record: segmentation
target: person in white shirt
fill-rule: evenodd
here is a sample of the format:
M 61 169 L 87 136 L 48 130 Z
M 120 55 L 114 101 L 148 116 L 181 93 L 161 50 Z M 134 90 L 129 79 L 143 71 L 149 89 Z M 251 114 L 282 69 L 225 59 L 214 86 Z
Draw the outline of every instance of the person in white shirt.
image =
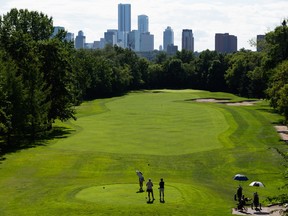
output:
M 145 181 L 144 178 L 143 173 L 141 171 L 137 170 L 136 169 L 136 173 L 139 178 L 139 185 L 140 187 L 139 192 L 144 192 L 143 187 L 143 182 Z
M 151 180 L 151 178 L 148 179 L 150 180 L 146 183 L 148 195 L 148 202 L 150 202 L 150 193 L 152 196 L 152 203 L 155 199 L 154 200 L 153 188 L 153 184 Z

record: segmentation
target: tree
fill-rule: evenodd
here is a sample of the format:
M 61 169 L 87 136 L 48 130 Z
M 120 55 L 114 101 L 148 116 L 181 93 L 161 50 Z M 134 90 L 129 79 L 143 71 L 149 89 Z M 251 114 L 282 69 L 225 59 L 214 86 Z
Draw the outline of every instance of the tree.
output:
M 50 38 L 52 34 L 53 30 L 53 25 L 52 18 L 45 15 L 36 11 L 31 11 L 31 12 L 26 9 L 17 10 L 16 7 L 6 14 L 7 15 L 0 16 L 0 46 L 4 48 L 7 52 L 13 56 L 13 59 L 17 59 L 17 57 L 21 59 L 25 53 L 19 53 L 19 49 L 25 52 L 22 48 L 21 40 L 21 36 L 27 37 L 32 41 L 37 41 L 46 40 Z
M 16 110 L 14 105 L 11 114 L 11 119 L 18 119 L 19 112 L 23 115 L 20 122 L 24 121 L 20 129 L 20 123 L 10 125 L 23 134 L 28 134 L 33 138 L 38 132 L 42 132 L 51 127 L 51 123 L 56 119 L 65 120 L 74 116 L 73 103 L 75 102 L 72 91 L 73 87 L 73 76 L 71 64 L 71 45 L 64 41 L 64 33 L 62 32 L 56 37 L 51 39 L 53 28 L 52 19 L 42 13 L 33 11 L 13 9 L 5 15 L 0 17 L 0 49 L 3 50 L 4 56 L 12 61 L 16 64 L 15 74 L 11 73 L 7 73 L 6 83 L 14 77 L 21 88 L 22 96 L 16 98 L 12 97 L 12 91 L 7 93 L 8 101 L 14 100 L 12 104 L 22 104 Z
M 222 74 L 215 75 L 220 72 L 221 74 L 221 71 L 216 72 L 216 63 L 215 60 L 221 62 L 219 55 L 216 51 L 204 50 L 206 51 L 203 51 L 195 62 L 196 66 L 197 81 L 197 86 L 200 90 L 201 89 L 209 90 L 211 88 L 209 86 L 213 81 L 212 77 L 220 77 L 221 75 Z M 224 70 L 222 72 L 224 75 Z M 220 67 L 220 65 L 217 66 L 218 67 Z M 211 74 L 215 73 L 214 74 L 214 75 Z
M 189 51 L 185 49 L 180 50 L 182 51 L 177 51 L 176 56 L 176 58 L 181 60 L 184 63 L 188 63 L 188 64 L 194 60 L 194 55 L 192 51 Z
M 225 57 L 221 55 L 218 60 L 213 60 L 208 70 L 207 77 L 207 89 L 209 89 L 211 91 L 226 91 L 227 89 L 224 77 L 224 74 L 226 70 L 226 66 L 224 58 Z
M 167 53 L 165 52 L 158 52 L 160 53 L 156 55 L 155 62 L 157 64 L 163 64 L 168 58 Z
M 164 70 L 162 65 L 160 64 L 150 64 L 148 67 L 148 87 L 152 89 L 154 88 L 159 89 L 164 87 L 164 74 L 163 70 Z
M 288 94 L 288 60 L 284 61 L 280 64 L 272 71 L 274 75 L 272 77 L 270 85 L 268 89 L 267 90 L 268 97 L 270 100 L 270 105 L 285 117 L 285 121 L 287 124 L 288 120 L 288 100 L 287 102 Z
M 227 56 L 228 60 L 228 68 L 225 75 L 225 79 L 230 91 L 241 96 L 252 97 L 263 97 L 264 92 L 267 86 L 265 84 L 268 78 L 266 77 L 262 67 L 262 58 L 263 60 L 262 54 L 245 50 L 241 50 L 241 51 L 231 55 Z
M 139 58 L 137 64 L 139 72 L 141 75 L 140 86 L 138 87 L 143 88 L 147 88 L 148 84 L 148 70 L 150 63 L 144 58 Z
M 265 41 L 266 41 L 264 49 L 268 56 L 268 58 L 266 62 L 266 68 L 270 69 L 273 68 L 279 63 L 284 60 L 288 60 L 288 29 L 287 25 L 286 20 L 284 20 L 281 26 L 276 27 L 275 30 L 270 32 L 265 35 Z
M 164 77 L 167 89 L 168 88 L 173 88 L 180 89 L 185 87 L 185 82 L 187 81 L 186 77 L 187 78 L 184 70 L 182 61 L 179 59 L 170 59 L 169 62 L 168 60 L 164 66 Z
M 18 135 L 23 133 L 23 129 L 26 125 L 27 117 L 25 111 L 25 105 L 26 91 L 25 91 L 21 75 L 17 75 L 17 68 L 16 64 L 14 64 L 12 60 L 6 58 L 1 55 L 0 62 L 0 134 L 6 141 L 6 143 L 10 144 L 10 139 L 14 134 Z
M 40 70 L 43 71 L 46 88 L 51 90 L 46 95 L 47 99 L 50 103 L 50 107 L 48 116 L 49 124 L 53 123 L 56 119 L 63 121 L 67 120 L 71 118 L 75 119 L 75 114 L 74 105 L 77 103 L 75 95 L 76 94 L 75 83 L 75 78 L 72 65 L 72 48 L 69 43 L 63 42 L 63 38 L 55 38 L 51 39 L 42 41 L 37 44 L 40 62 L 41 62 Z

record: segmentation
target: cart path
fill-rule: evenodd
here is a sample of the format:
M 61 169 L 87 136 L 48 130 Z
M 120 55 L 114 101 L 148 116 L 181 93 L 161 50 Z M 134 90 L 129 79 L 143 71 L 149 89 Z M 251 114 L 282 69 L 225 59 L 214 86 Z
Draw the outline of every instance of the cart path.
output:
M 278 205 L 273 205 L 275 206 L 266 207 L 262 207 L 262 210 L 260 211 L 256 211 L 255 209 L 251 209 L 249 206 L 247 209 L 247 211 L 238 211 L 237 209 L 233 208 L 232 210 L 232 214 L 235 215 L 262 215 L 277 216 L 281 216 L 280 211 L 285 209 L 285 207 Z

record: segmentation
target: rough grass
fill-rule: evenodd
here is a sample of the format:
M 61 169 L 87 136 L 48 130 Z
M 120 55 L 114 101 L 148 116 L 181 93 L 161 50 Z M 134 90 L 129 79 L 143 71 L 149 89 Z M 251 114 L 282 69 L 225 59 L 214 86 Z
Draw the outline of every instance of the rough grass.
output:
M 204 103 L 192 102 L 196 98 L 228 98 L 234 101 L 245 100 L 230 94 L 188 90 L 182 91 L 163 90 L 161 91 L 146 91 L 131 93 L 122 97 L 98 100 L 85 103 L 78 108 L 78 118 L 76 122 L 57 123 L 58 127 L 66 127 L 67 136 L 49 141 L 46 145 L 5 156 L 6 160 L 0 164 L 0 215 L 70 215 L 208 215 L 231 215 L 231 208 L 235 206 L 233 196 L 239 183 L 232 180 L 233 176 L 238 173 L 246 174 L 250 179 L 262 181 L 267 187 L 262 189 L 248 187 L 249 182 L 242 183 L 245 195 L 251 197 L 255 190 L 259 191 L 261 202 L 268 196 L 273 196 L 284 192 L 277 189 L 283 185 L 282 170 L 282 159 L 275 149 L 284 147 L 273 127 L 273 123 L 279 121 L 279 117 L 271 112 L 265 101 L 249 107 L 231 107 L 224 104 Z M 146 193 L 136 193 L 138 189 L 138 181 L 135 170 L 142 170 L 146 179 L 151 178 L 154 183 L 155 203 L 146 205 Z M 165 203 L 160 203 L 158 196 L 158 180 L 163 177 L 166 183 Z

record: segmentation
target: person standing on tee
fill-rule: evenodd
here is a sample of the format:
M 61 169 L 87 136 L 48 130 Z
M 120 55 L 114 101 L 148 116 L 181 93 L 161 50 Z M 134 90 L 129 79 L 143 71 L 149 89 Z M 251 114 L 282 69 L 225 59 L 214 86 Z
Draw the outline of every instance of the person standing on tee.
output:
M 139 185 L 140 187 L 139 192 L 144 192 L 143 187 L 143 182 L 145 181 L 144 178 L 143 173 L 141 171 L 137 170 L 136 169 L 136 173 L 139 178 Z
M 159 183 L 159 188 L 160 202 L 164 202 L 164 182 L 162 177 Z
M 148 200 L 149 198 L 148 202 L 150 202 L 150 193 L 152 196 L 152 203 L 155 199 L 154 200 L 153 188 L 153 184 L 151 180 L 151 178 L 148 179 L 150 180 L 146 183 L 148 195 Z

